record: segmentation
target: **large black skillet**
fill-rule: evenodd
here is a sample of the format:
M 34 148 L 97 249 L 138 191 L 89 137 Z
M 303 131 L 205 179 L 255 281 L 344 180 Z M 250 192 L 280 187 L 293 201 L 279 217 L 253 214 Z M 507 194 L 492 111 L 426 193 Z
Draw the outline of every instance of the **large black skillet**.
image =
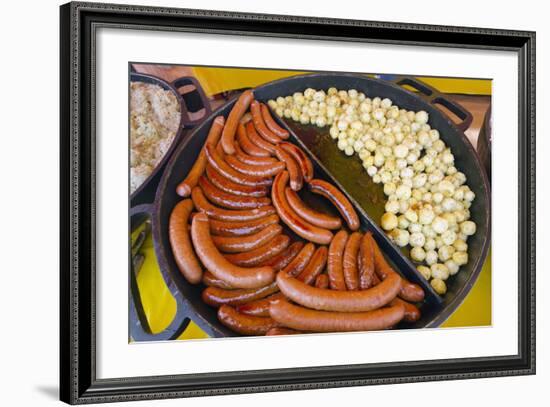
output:
M 471 119 L 471 115 L 426 85 L 411 78 L 400 78 L 392 83 L 355 74 L 324 73 L 298 76 L 275 81 L 256 88 L 254 92 L 256 99 L 264 101 L 299 91 L 303 92 L 306 88 L 325 89 L 332 87 L 340 89 L 356 89 L 374 97 L 389 98 L 400 107 L 411 110 L 423 110 L 428 111 L 432 128 L 438 129 L 443 140 L 453 151 L 457 168 L 467 176 L 469 185 L 477 196 L 470 208 L 473 220 L 477 225 L 477 233 L 469 239 L 469 263 L 448 281 L 448 293 L 443 297 L 438 296 L 428 283 L 421 277 L 412 263 L 387 237 L 377 224 L 363 208 L 360 187 L 349 181 L 368 176 L 364 172 L 333 175 L 326 170 L 326 166 L 285 122 L 279 119 L 279 123 L 291 131 L 291 141 L 301 146 L 314 162 L 316 177 L 327 179 L 345 192 L 355 206 L 361 219 L 362 229 L 372 230 L 376 240 L 395 267 L 408 279 L 421 285 L 426 290 L 426 300 L 422 308 L 422 318 L 416 324 L 402 326 L 412 328 L 435 327 L 444 322 L 462 302 L 479 274 L 488 250 L 490 230 L 490 209 L 489 186 L 486 175 L 473 148 L 460 129 L 466 127 Z M 175 192 L 176 186 L 185 176 L 192 166 L 204 142 L 214 117 L 221 115 L 227 116 L 236 100 L 235 98 L 216 111 L 202 123 L 178 146 L 164 172 L 153 204 L 135 207 L 131 209 L 132 224 L 136 224 L 147 214 L 151 217 L 155 250 L 163 277 L 178 304 L 176 317 L 170 327 L 156 336 L 148 332 L 143 318 L 133 319 L 131 323 L 131 335 L 136 340 L 158 340 L 175 338 L 190 318 L 212 337 L 236 336 L 217 320 L 216 311 L 201 300 L 202 286 L 194 286 L 187 283 L 178 270 L 173 258 L 168 238 L 168 219 L 173 207 L 181 199 Z M 458 127 L 434 105 L 443 104 L 463 120 Z M 131 305 L 133 317 L 140 308 L 139 294 L 133 292 Z M 416 88 L 418 92 L 412 92 L 402 88 L 403 83 Z M 312 205 L 320 205 L 318 201 Z

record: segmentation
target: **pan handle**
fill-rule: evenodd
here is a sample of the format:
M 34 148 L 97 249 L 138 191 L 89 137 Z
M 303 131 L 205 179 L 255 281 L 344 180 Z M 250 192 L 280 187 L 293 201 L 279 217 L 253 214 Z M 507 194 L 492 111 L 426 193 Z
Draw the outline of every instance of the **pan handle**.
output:
M 212 111 L 209 100 L 206 96 L 202 87 L 195 77 L 189 76 L 185 76 L 174 80 L 171 85 L 181 96 L 184 102 L 187 111 L 182 123 L 188 127 L 193 127 L 197 125 L 210 115 Z M 193 90 L 186 92 L 180 92 L 179 89 L 188 85 L 194 86 Z M 189 112 L 196 113 L 200 112 L 203 111 L 199 118 L 195 119 L 191 119 L 189 116 Z
M 133 268 L 133 261 L 130 261 L 131 270 L 129 274 L 129 284 L 130 288 L 129 303 L 129 335 L 132 340 L 137 341 L 157 341 L 177 339 L 190 323 L 188 306 L 179 296 L 175 298 L 176 302 L 176 313 L 171 323 L 162 332 L 156 333 L 152 333 L 144 311 L 137 283 L 136 273 Z M 151 204 L 142 204 L 134 207 L 130 209 L 130 221 L 133 229 L 140 223 L 137 219 L 142 219 L 141 216 L 151 216 L 155 206 Z
M 472 114 L 460 104 L 450 99 L 444 94 L 427 84 L 413 77 L 397 77 L 392 82 L 401 87 L 408 85 L 418 91 L 417 95 L 429 103 L 435 106 L 440 105 L 445 107 L 461 120 L 458 124 L 452 121 L 455 126 L 462 131 L 464 131 L 471 125 L 473 118 Z

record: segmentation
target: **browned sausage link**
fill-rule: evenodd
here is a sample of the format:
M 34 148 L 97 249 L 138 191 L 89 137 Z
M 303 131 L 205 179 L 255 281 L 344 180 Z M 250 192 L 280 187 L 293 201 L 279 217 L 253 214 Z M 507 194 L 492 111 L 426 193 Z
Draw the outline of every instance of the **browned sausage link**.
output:
M 364 312 L 337 312 L 317 311 L 294 305 L 283 299 L 273 303 L 270 307 L 270 314 L 273 319 L 282 325 L 289 328 L 303 331 L 324 332 L 365 331 L 388 329 L 401 321 L 404 315 L 404 309 L 403 304 L 397 303 L 391 305 L 391 306 Z
M 388 276 L 395 275 L 399 277 L 401 281 L 401 289 L 399 295 L 404 300 L 415 303 L 423 301 L 425 293 L 422 288 L 418 285 L 410 282 L 397 273 L 387 262 L 379 247 L 376 243 L 372 235 L 368 235 L 371 241 L 374 252 L 375 270 L 381 280 L 385 280 Z
M 287 273 L 292 276 L 296 276 L 300 274 L 305 268 L 309 263 L 315 251 L 315 245 L 312 243 L 307 243 L 300 251 L 296 257 L 287 265 L 280 271 Z
M 205 213 L 199 213 L 193 217 L 191 229 L 191 236 L 196 253 L 203 264 L 209 271 L 217 277 L 224 280 L 233 287 L 240 288 L 256 288 L 264 286 L 270 283 L 274 280 L 275 276 L 274 270 L 270 266 L 251 268 L 245 268 L 236 266 L 223 257 L 214 244 L 210 232 L 208 217 Z
M 183 197 L 190 196 L 192 188 L 196 186 L 199 178 L 203 173 L 205 169 L 207 160 L 203 146 L 193 166 L 184 180 L 177 186 L 176 190 L 177 194 Z M 210 144 L 215 146 L 217 144 L 223 129 L 225 120 L 223 116 L 217 116 L 214 120 L 206 140 L 205 144 Z
M 268 178 L 253 177 L 239 173 L 229 166 L 212 146 L 207 145 L 205 151 L 209 164 L 219 173 L 226 178 L 234 182 L 249 186 L 264 186 L 271 185 L 272 181 Z
M 235 332 L 245 335 L 265 335 L 269 329 L 280 326 L 279 324 L 269 317 L 258 317 L 246 315 L 240 313 L 230 306 L 224 305 L 218 309 L 218 318 L 222 324 Z
M 275 327 L 268 330 L 265 335 L 267 336 L 271 336 L 290 335 L 301 334 L 302 332 L 295 330 L 287 328 L 279 327 Z
M 264 121 L 262 114 L 261 109 L 260 103 L 254 99 L 250 106 L 250 113 L 251 111 L 254 126 L 262 138 L 272 144 L 277 144 L 281 142 L 281 138 L 275 134 L 269 129 Z
M 275 214 L 262 218 L 240 222 L 230 222 L 213 219 L 209 219 L 210 223 L 210 230 L 213 235 L 232 237 L 239 237 L 251 235 L 257 233 L 262 230 L 271 225 L 277 224 L 279 221 L 279 217 Z
M 238 127 L 237 134 L 237 139 L 239 144 L 246 153 L 252 156 L 261 157 L 270 157 L 271 155 L 270 151 L 263 148 L 259 147 L 251 141 L 248 135 L 244 124 L 240 123 Z
M 224 191 L 235 195 L 244 196 L 257 197 L 257 198 L 266 196 L 268 192 L 268 188 L 265 186 L 249 186 L 235 183 L 232 181 L 224 177 L 215 170 L 210 166 L 210 165 L 206 165 L 206 174 L 209 180 L 217 187 Z
M 238 142 L 235 142 L 235 149 L 236 151 L 234 156 L 239 160 L 244 163 L 252 165 L 263 165 L 274 164 L 278 161 L 276 158 L 269 156 L 256 156 L 247 154 L 241 147 Z
M 289 132 L 285 129 L 279 126 L 272 116 L 269 108 L 263 103 L 261 103 L 260 106 L 262 117 L 269 130 L 273 133 L 279 137 L 286 140 L 289 136 Z
M 323 289 L 328 289 L 329 287 L 329 278 L 327 274 L 321 274 L 319 275 L 318 275 L 315 281 L 315 287 Z
M 275 153 L 278 159 L 285 162 L 287 171 L 288 171 L 290 179 L 290 186 L 292 190 L 296 191 L 300 190 L 303 186 L 303 175 L 300 168 L 295 160 L 284 150 L 276 146 Z
M 367 290 L 359 291 L 347 291 L 329 290 L 312 287 L 287 274 L 279 271 L 276 281 L 282 293 L 291 300 L 303 306 L 314 309 L 330 311 L 352 312 L 361 311 L 368 311 L 379 308 L 387 304 L 395 298 L 400 289 L 400 278 L 396 275 L 390 275 L 380 284 Z
M 403 278 L 402 289 L 400 293 L 400 297 L 407 301 L 414 302 L 414 303 L 423 301 L 425 294 L 422 288 L 417 284 L 411 282 Z
M 358 256 L 362 235 L 360 232 L 353 232 L 350 236 L 346 244 L 343 257 L 343 271 L 345 283 L 348 290 L 357 290 L 359 287 Z
M 283 171 L 275 177 L 271 193 L 272 193 L 272 200 L 279 216 L 284 223 L 298 235 L 307 240 L 320 244 L 328 244 L 332 240 L 333 234 L 329 230 L 317 227 L 304 220 L 293 211 L 289 205 L 284 194 L 284 190 L 289 177 L 288 172 L 287 171 Z
M 241 173 L 246 175 L 258 177 L 271 177 L 275 175 L 285 169 L 285 163 L 279 161 L 275 163 L 256 165 L 248 164 L 244 163 L 234 156 L 226 156 L 225 160 L 232 168 Z
M 264 218 L 277 212 L 273 206 L 266 206 L 259 208 L 248 210 L 231 210 L 219 208 L 211 204 L 208 201 L 199 187 L 195 187 L 192 191 L 192 199 L 196 209 L 207 214 L 209 218 L 225 221 L 249 221 Z
M 266 197 L 257 198 L 240 196 L 228 193 L 214 186 L 205 176 L 201 176 L 199 180 L 199 185 L 204 194 L 210 202 L 219 206 L 230 209 L 253 209 L 271 205 L 271 200 Z
M 289 265 L 300 252 L 304 246 L 304 242 L 293 242 L 285 251 L 278 255 L 261 264 L 263 266 L 265 265 L 270 266 L 276 271 L 282 270 Z
M 270 304 L 279 299 L 284 298 L 284 297 L 281 293 L 277 293 L 268 297 L 243 304 L 236 307 L 237 311 L 247 315 L 260 316 L 269 316 L 269 308 Z
M 239 97 L 235 103 L 227 119 L 227 121 L 222 133 L 221 142 L 223 149 L 226 154 L 234 154 L 234 139 L 237 128 L 242 117 L 248 109 L 254 97 L 252 90 L 245 90 Z
M 418 307 L 406 301 L 405 301 L 398 297 L 394 301 L 402 303 L 404 307 L 405 311 L 404 318 L 402 319 L 406 322 L 415 322 L 419 320 L 421 316 L 421 313 Z
M 189 234 L 188 220 L 193 207 L 193 203 L 189 198 L 178 203 L 174 208 L 171 213 L 169 221 L 169 239 L 175 261 L 180 271 L 187 281 L 192 284 L 196 284 L 200 282 L 202 277 L 202 269 L 193 248 Z
M 344 230 L 340 230 L 334 237 L 329 247 L 328 253 L 327 272 L 329 279 L 329 285 L 331 289 L 337 290 L 346 291 L 346 286 L 343 271 L 343 255 L 348 238 L 348 233 Z
M 316 211 L 303 202 L 297 193 L 290 188 L 286 187 L 285 190 L 285 196 L 290 206 L 299 216 L 316 226 L 328 229 L 339 229 L 343 226 L 340 218 L 332 216 Z
M 359 255 L 361 259 L 361 267 L 359 270 L 359 288 L 363 290 L 371 287 L 374 285 L 375 265 L 374 255 L 373 240 L 368 236 L 371 236 L 371 232 L 369 230 L 363 237 L 360 244 L 360 248 Z
M 276 145 L 270 143 L 260 136 L 257 131 L 255 127 L 253 122 L 248 122 L 245 126 L 248 139 L 254 144 L 264 150 L 268 150 L 270 154 L 274 154 Z
M 202 295 L 203 301 L 212 306 L 219 306 L 223 304 L 238 305 L 243 304 L 266 297 L 279 291 L 277 284 L 275 282 L 267 286 L 258 289 L 248 290 L 231 290 L 231 287 L 223 290 L 213 288 L 204 290 Z M 301 272 L 305 267 L 309 261 L 313 253 L 315 248 L 313 244 L 309 243 L 302 248 L 296 256 L 293 252 L 284 251 L 292 259 L 290 263 L 284 266 L 284 271 L 295 275 Z M 283 265 L 282 263 L 271 265 L 276 270 Z M 299 247 L 295 244 L 301 242 L 297 242 L 290 246 Z
M 282 148 L 294 158 L 300 167 L 305 181 L 308 182 L 312 180 L 314 175 L 314 168 L 312 163 L 309 158 L 301 148 L 292 143 L 287 142 L 283 142 L 278 145 Z
M 285 235 L 278 235 L 273 240 L 253 250 L 247 252 L 234 254 L 229 254 L 224 257 L 232 264 L 244 267 L 252 267 L 257 266 L 266 261 L 276 256 L 285 250 L 289 246 L 290 238 Z
M 231 286 L 223 280 L 218 278 L 208 271 L 206 271 L 203 275 L 202 281 L 204 285 L 211 287 L 216 287 L 227 290 L 231 290 L 235 288 Z
M 248 302 L 263 298 L 279 291 L 275 282 L 266 286 L 255 289 L 227 289 L 219 288 L 214 286 L 208 287 L 202 292 L 202 299 L 205 303 L 214 307 L 218 307 L 224 304 L 233 305 L 238 305 L 248 303 Z
M 328 251 L 326 246 L 320 246 L 315 252 L 311 260 L 304 270 L 297 276 L 297 279 L 309 285 L 314 284 L 316 277 L 322 273 L 326 265 L 327 261 L 327 253 Z
M 276 293 L 279 289 L 276 283 L 274 282 L 263 287 L 251 289 L 237 289 L 239 290 L 226 289 L 215 287 L 209 287 L 202 291 L 202 299 L 205 303 L 214 307 L 218 307 L 224 304 L 231 305 L 238 305 L 245 304 L 248 302 L 258 300 L 272 294 Z
M 319 179 L 314 179 L 309 184 L 311 191 L 321 195 L 330 200 L 340 213 L 346 222 L 350 230 L 355 231 L 359 228 L 360 222 L 357 214 L 352 204 L 339 189 L 327 182 Z
M 252 235 L 246 236 L 229 237 L 219 236 L 212 236 L 213 242 L 220 251 L 228 253 L 236 253 L 249 251 L 259 247 L 271 241 L 276 236 L 282 233 L 283 229 L 281 225 L 277 224 L 266 227 L 261 231 Z

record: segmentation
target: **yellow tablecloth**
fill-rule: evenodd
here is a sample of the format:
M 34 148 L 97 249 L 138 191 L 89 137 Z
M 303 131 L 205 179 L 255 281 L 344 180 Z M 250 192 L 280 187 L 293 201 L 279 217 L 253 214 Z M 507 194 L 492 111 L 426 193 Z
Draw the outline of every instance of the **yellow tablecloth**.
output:
M 142 252 L 145 256 L 145 261 L 139 274 L 137 280 L 143 307 L 153 333 L 160 332 L 169 325 L 175 314 L 175 301 L 164 282 L 157 263 L 150 235 L 142 246 Z M 203 87 L 207 95 L 214 95 L 228 90 L 254 87 L 267 82 L 281 78 L 301 74 L 307 72 L 288 71 L 194 67 L 193 71 Z M 443 327 L 458 327 L 491 325 L 491 254 L 490 252 L 477 281 L 462 304 L 443 325 Z M 491 95 L 491 81 L 447 78 L 418 77 L 424 81 L 445 93 L 454 93 Z M 208 337 L 196 324 L 191 323 L 178 339 L 195 339 Z
M 176 312 L 176 303 L 165 283 L 158 267 L 151 237 L 150 235 L 144 243 L 141 251 L 145 256 L 145 261 L 138 275 L 137 280 L 144 311 L 154 334 L 160 332 L 170 324 Z M 491 256 L 490 252 L 477 281 L 463 303 L 442 326 L 447 327 L 461 327 L 491 325 Z M 195 323 L 191 323 L 178 339 L 198 339 L 208 337 Z

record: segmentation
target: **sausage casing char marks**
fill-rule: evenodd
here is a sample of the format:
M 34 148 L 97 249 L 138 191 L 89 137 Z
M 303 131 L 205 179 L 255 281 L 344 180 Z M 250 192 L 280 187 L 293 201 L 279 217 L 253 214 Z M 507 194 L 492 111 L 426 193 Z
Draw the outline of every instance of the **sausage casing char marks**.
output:
M 204 175 L 199 178 L 199 186 L 208 200 L 215 204 L 224 208 L 241 210 L 242 209 L 253 209 L 268 206 L 271 204 L 271 200 L 266 197 L 260 197 L 260 198 L 235 195 L 224 191 L 212 184 Z
M 362 234 L 359 232 L 355 232 L 350 235 L 344 251 L 342 263 L 343 267 L 343 274 L 347 290 L 355 290 L 359 289 L 358 257 L 360 245 L 362 238 Z
M 315 193 L 320 194 L 332 202 L 346 222 L 350 230 L 354 231 L 358 230 L 360 223 L 359 218 L 351 203 L 339 189 L 323 180 L 315 179 L 309 183 L 310 190 Z
M 322 273 L 327 263 L 328 251 L 325 245 L 317 248 L 310 261 L 303 271 L 298 275 L 297 279 L 309 285 L 313 284 L 318 275 Z
M 213 242 L 220 251 L 228 253 L 236 253 L 250 251 L 270 242 L 274 237 L 282 233 L 283 229 L 279 224 L 275 224 L 269 226 L 254 234 L 247 236 L 228 237 L 220 236 L 212 236 Z
M 286 235 L 278 235 L 271 241 L 253 250 L 246 252 L 226 255 L 225 258 L 231 263 L 243 267 L 254 267 L 276 256 L 285 250 L 290 245 L 290 238 Z
M 268 186 L 272 183 L 270 178 L 255 177 L 243 174 L 238 172 L 229 166 L 215 149 L 214 147 L 207 145 L 205 149 L 207 159 L 209 164 L 221 175 L 235 183 L 239 183 L 245 185 L 254 187 L 257 186 Z
M 207 165 L 205 171 L 208 178 L 212 183 L 214 185 L 220 189 L 228 193 L 241 196 L 247 196 L 259 198 L 264 197 L 268 194 L 269 189 L 265 186 L 249 186 L 236 183 L 224 177 L 215 170 L 209 165 Z
M 245 335 L 264 335 L 272 328 L 280 326 L 281 325 L 269 317 L 259 317 L 242 314 L 237 311 L 232 307 L 227 305 L 222 305 L 218 311 L 218 318 L 220 322 L 235 332 Z
M 247 210 L 234 210 L 219 208 L 213 205 L 208 201 L 199 187 L 195 187 L 192 191 L 192 199 L 195 206 L 199 211 L 207 214 L 209 218 L 222 221 L 246 221 L 264 218 L 270 215 L 276 214 L 276 209 L 272 206 L 268 206 Z
M 329 279 L 329 287 L 334 290 L 338 290 L 345 291 L 347 287 L 345 283 L 343 271 L 343 256 L 348 238 L 348 233 L 344 230 L 340 230 L 334 237 L 329 247 L 328 253 L 327 272 Z
M 234 306 L 247 303 L 256 300 L 266 297 L 279 291 L 276 283 L 275 282 L 256 289 L 225 289 L 214 286 L 210 286 L 203 290 L 202 295 L 202 300 L 207 304 L 216 307 L 226 304 Z
M 359 285 L 360 289 L 367 289 L 374 285 L 375 268 L 374 251 L 374 247 L 375 243 L 370 231 L 365 234 L 361 240 L 359 252 L 361 266 L 359 270 Z
M 262 218 L 246 221 L 223 221 L 210 218 L 209 220 L 211 233 L 216 236 L 237 237 L 242 237 L 252 235 L 257 233 L 269 226 L 274 225 L 279 223 L 279 217 L 275 214 Z

